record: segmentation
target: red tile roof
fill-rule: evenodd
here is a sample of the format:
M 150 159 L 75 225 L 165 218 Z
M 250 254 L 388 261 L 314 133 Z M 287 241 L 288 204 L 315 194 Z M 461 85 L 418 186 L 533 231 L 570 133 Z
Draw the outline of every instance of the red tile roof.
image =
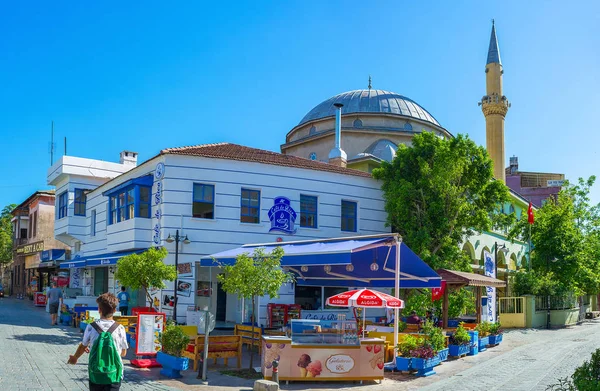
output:
M 216 144 L 210 144 L 171 148 L 161 150 L 160 154 L 173 154 L 195 156 L 261 163 L 282 166 L 331 172 L 335 173 L 372 178 L 371 174 L 365 172 L 307 159 L 244 146 L 228 143 L 218 143 Z

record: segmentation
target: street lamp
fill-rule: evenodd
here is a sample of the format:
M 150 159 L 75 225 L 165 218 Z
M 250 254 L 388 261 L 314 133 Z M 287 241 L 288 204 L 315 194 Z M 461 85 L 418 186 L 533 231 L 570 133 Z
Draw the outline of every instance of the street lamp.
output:
M 179 230 L 176 230 L 175 237 L 172 237 L 170 233 L 166 239 L 166 243 L 171 243 L 176 242 L 175 251 L 175 256 L 176 278 L 174 288 L 174 299 L 173 318 L 176 325 L 177 323 L 177 304 L 178 298 L 177 300 L 178 274 L 178 257 L 179 243 L 182 242 L 189 245 L 190 241 L 186 235 L 183 239 L 179 234 Z

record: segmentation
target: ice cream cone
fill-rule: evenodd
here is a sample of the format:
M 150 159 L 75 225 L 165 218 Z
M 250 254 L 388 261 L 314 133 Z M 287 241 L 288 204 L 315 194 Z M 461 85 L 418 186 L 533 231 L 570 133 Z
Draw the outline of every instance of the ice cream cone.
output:
M 300 377 L 307 377 L 307 372 L 306 368 L 300 368 Z
M 306 377 L 315 377 L 313 373 L 314 372 L 307 372 Z

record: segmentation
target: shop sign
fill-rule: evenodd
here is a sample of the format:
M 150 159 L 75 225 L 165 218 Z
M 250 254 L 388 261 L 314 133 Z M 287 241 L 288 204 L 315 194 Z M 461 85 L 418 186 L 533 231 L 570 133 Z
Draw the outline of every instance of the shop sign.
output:
M 271 227 L 269 232 L 278 231 L 289 234 L 296 234 L 295 222 L 297 215 L 292 207 L 289 199 L 285 197 L 276 197 L 274 200 L 274 204 L 267 213 L 271 222 Z
M 487 302 L 487 306 L 486 310 L 487 321 L 492 322 L 496 322 L 496 288 L 494 287 L 486 286 Z M 485 275 L 489 277 L 496 278 L 495 267 L 495 261 L 490 253 L 484 250 L 484 257 L 485 261 L 484 265 L 485 269 Z
M 106 265 L 110 264 L 110 259 L 101 259 L 100 262 L 101 265 Z
M 321 320 L 326 321 L 333 321 L 338 320 L 338 316 L 341 312 L 341 314 L 346 315 L 345 311 L 330 312 L 326 311 L 302 311 L 301 314 L 303 319 Z
M 330 357 L 326 360 L 326 366 L 329 371 L 333 373 L 347 373 L 351 371 L 354 367 L 355 363 L 353 358 L 348 355 L 338 354 L 339 355 L 334 355 Z
M 36 243 L 27 244 L 16 248 L 16 253 L 22 255 L 26 255 L 34 253 L 41 252 L 44 250 L 44 241 L 34 242 Z
M 162 349 L 161 341 L 162 333 L 163 332 L 166 318 L 164 313 L 142 313 L 138 314 L 136 346 L 136 355 L 153 355 Z

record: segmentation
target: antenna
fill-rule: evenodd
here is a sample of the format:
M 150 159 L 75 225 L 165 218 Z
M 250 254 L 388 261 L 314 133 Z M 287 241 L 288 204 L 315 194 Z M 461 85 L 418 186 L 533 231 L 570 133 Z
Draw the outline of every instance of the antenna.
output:
M 52 120 L 51 125 L 51 131 L 50 150 L 50 164 L 52 167 L 53 162 L 54 146 L 54 123 Z
M 67 153 L 67 139 L 65 135 L 64 140 L 64 154 L 66 157 Z

